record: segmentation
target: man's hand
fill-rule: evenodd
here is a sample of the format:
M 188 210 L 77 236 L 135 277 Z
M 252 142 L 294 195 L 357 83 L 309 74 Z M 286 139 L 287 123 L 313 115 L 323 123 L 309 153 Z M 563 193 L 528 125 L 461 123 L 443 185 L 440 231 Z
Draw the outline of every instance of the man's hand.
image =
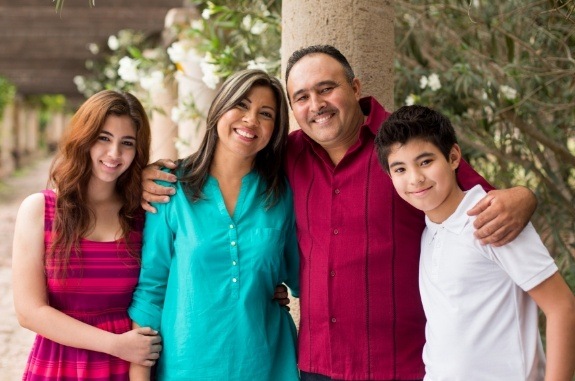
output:
M 497 247 L 502 246 L 512 241 L 518 236 L 529 221 L 535 210 L 537 205 L 537 200 L 534 194 L 528 189 L 524 187 L 516 187 L 504 190 L 495 190 L 491 191 L 471 209 L 468 211 L 468 215 L 477 216 L 473 226 L 476 228 L 475 237 L 479 239 L 482 244 L 490 244 Z
M 282 284 L 275 287 L 274 299 L 279 305 L 283 306 L 286 310 L 290 311 L 290 307 L 287 305 L 291 302 L 290 301 L 288 294 L 287 287 Z
M 175 189 L 171 187 L 164 187 L 159 185 L 154 181 L 161 180 L 169 182 L 176 182 L 177 177 L 173 174 L 161 171 L 161 168 L 166 167 L 172 169 L 176 168 L 176 164 L 172 160 L 166 159 L 160 159 L 154 163 L 147 165 L 142 172 L 142 178 L 143 192 L 141 204 L 143 209 L 152 213 L 156 213 L 156 209 L 150 204 L 151 202 L 164 203 L 169 202 L 169 197 L 175 193 Z

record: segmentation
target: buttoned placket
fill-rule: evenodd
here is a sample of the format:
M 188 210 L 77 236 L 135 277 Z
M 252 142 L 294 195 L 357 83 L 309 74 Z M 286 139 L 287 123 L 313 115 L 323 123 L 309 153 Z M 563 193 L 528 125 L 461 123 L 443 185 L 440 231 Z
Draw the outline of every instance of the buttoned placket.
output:
M 341 191 L 337 185 L 333 184 L 332 187 L 332 220 L 336 214 L 334 209 L 333 209 L 336 204 L 339 204 L 339 200 Z M 340 234 L 340 229 L 336 226 L 331 226 L 331 235 L 333 236 L 332 240 L 339 239 L 338 235 Z M 336 272 L 332 265 L 332 268 L 329 271 L 329 278 L 328 282 L 337 282 L 336 276 Z M 337 317 L 333 315 L 333 311 L 330 306 L 330 322 L 333 324 L 337 322 Z
M 239 274 L 239 267 L 238 244 L 238 240 L 237 229 L 236 225 L 232 222 L 230 222 L 228 231 L 230 250 L 230 255 L 231 277 L 230 281 L 231 285 L 231 297 L 235 299 L 239 299 L 239 285 L 240 281 Z
M 433 236 L 430 242 L 430 245 L 433 245 L 432 258 L 432 264 L 431 273 L 433 278 L 437 279 L 439 275 L 439 265 L 443 249 L 443 243 L 445 236 L 445 226 L 439 226 L 435 231 Z

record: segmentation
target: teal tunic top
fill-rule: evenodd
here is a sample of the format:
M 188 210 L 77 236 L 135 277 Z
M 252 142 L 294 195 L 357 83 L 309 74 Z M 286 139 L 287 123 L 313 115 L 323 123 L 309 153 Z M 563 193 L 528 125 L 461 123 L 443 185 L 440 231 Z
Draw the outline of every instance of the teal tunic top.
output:
M 299 292 L 299 256 L 295 228 L 292 194 L 289 188 L 276 205 L 266 211 L 263 194 L 265 183 L 254 171 L 244 176 L 233 217 L 228 214 L 217 180 L 210 176 L 204 188 L 205 199 L 192 203 L 187 199 L 179 182 L 175 184 L 177 191 L 168 204 L 155 204 L 158 213 L 146 215 L 141 273 L 129 312 L 130 317 L 141 326 L 149 326 L 159 331 L 163 339 L 163 347 L 157 369 L 158 379 L 163 381 L 178 380 L 299 380 L 296 359 L 296 329 L 290 314 L 273 299 L 275 286 L 285 282 L 296 297 Z

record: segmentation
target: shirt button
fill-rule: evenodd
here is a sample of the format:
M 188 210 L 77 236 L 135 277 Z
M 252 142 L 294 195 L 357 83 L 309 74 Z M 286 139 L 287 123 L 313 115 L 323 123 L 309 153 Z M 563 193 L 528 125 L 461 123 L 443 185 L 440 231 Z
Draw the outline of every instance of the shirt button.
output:
M 333 278 L 336 274 L 336 272 L 332 270 L 330 273 L 330 274 Z
M 232 278 L 232 282 L 236 283 L 237 282 L 237 278 Z
M 236 261 L 232 261 L 232 265 L 235 266 L 237 265 L 237 262 Z
M 334 229 L 333 232 L 334 235 L 338 235 L 339 232 L 338 229 Z
M 331 320 L 332 323 L 335 323 L 337 321 L 335 317 L 332 317 Z
M 335 189 L 334 192 L 336 194 L 340 194 L 340 190 L 339 189 Z
M 231 246 L 236 246 L 236 242 L 234 241 L 232 241 L 231 244 Z
M 234 229 L 234 225 L 232 224 L 230 224 L 229 227 L 230 229 Z

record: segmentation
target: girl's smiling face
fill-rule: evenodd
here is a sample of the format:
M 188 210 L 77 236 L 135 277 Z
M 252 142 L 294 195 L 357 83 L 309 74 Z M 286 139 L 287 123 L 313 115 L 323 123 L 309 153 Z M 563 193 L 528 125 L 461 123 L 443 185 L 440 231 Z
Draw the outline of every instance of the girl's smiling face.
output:
M 127 116 L 122 116 L 108 115 L 97 139 L 90 149 L 90 155 L 92 163 L 92 178 L 105 182 L 110 182 L 115 183 L 120 176 L 131 166 L 136 154 L 136 130 L 132 120 Z

